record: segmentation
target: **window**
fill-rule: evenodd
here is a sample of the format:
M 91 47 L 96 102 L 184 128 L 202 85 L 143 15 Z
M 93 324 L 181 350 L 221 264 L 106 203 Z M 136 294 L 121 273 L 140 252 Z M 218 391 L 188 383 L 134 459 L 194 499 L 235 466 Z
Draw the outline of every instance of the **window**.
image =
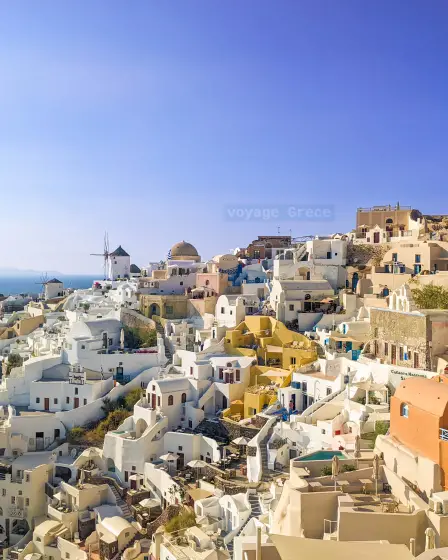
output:
M 421 256 L 420 254 L 416 254 L 415 257 L 415 263 L 421 263 Z
M 75 388 L 75 395 L 78 395 L 79 391 L 79 389 L 77 388 Z
M 421 272 L 422 268 L 420 264 L 415 264 L 414 267 L 414 274 L 419 274 Z
M 36 399 L 36 403 L 39 404 L 40 403 L 40 399 L 38 396 Z
M 58 403 L 58 399 L 56 398 L 54 398 L 54 404 L 57 405 Z
M 159 395 L 157 398 L 157 404 L 160 408 L 161 402 L 161 398 Z
M 136 471 L 136 466 L 132 466 L 132 471 Z
M 233 315 L 233 310 L 230 310 L 229 314 L 232 315 Z
M 168 406 L 172 406 L 174 404 L 174 400 L 173 395 L 169 395 L 168 398 Z
M 328 251 L 327 254 L 327 259 L 331 259 L 332 257 L 332 255 L 331 251 Z
M 183 281 L 181 281 L 180 284 L 180 286 L 183 286 Z
M 290 304 L 289 306 L 289 310 L 292 311 L 294 311 L 294 304 Z
M 55 439 L 60 437 L 60 429 L 55 429 L 54 431 L 54 435 Z
M 70 553 L 66 552 L 65 554 L 65 558 L 68 559 L 70 558 Z
M 414 352 L 413 361 L 413 367 L 415 368 L 419 368 L 419 354 L 416 352 Z
M 409 412 L 408 405 L 404 403 L 402 403 L 400 409 L 400 415 L 405 418 L 408 418 L 409 416 Z
M 14 506 L 15 502 L 15 496 L 12 496 L 11 499 L 11 504 L 13 504 Z
M 329 387 L 327 387 L 326 390 L 326 394 L 327 396 L 331 395 L 332 389 Z
M 394 262 L 398 262 L 398 255 L 397 253 L 393 253 L 392 256 L 392 261 Z
M 404 356 L 404 351 L 402 346 L 400 346 L 399 349 L 399 360 L 403 360 Z
M 129 532 L 125 532 L 125 536 L 126 538 L 129 537 Z
M 86 348 L 86 346 L 85 345 L 81 345 L 81 349 L 85 350 Z
M 2 489 L 2 496 L 6 496 L 6 489 Z
M 305 393 L 307 392 L 307 382 L 302 382 L 302 392 Z
M 221 307 L 221 314 L 224 314 L 225 312 L 225 308 L 223 307 Z
M 185 403 L 187 398 L 187 397 L 186 393 L 182 393 L 181 399 L 181 403 Z
M 155 385 L 152 385 L 152 391 L 155 392 L 156 390 L 156 389 Z
M 70 402 L 70 397 L 66 397 L 66 404 L 69 404 Z
M 385 342 L 384 345 L 384 353 L 386 357 L 388 357 L 389 351 L 389 346 L 387 342 Z
M 190 367 L 190 375 L 194 376 L 193 375 L 194 371 L 194 368 L 192 367 Z
M 240 380 L 240 371 L 241 370 L 237 369 L 235 371 L 235 378 L 238 383 Z
M 26 498 L 25 501 L 25 505 L 28 506 L 29 506 L 30 502 L 29 498 Z
M 223 368 L 219 368 L 218 372 L 219 376 L 219 379 L 222 380 L 223 378 Z
M 84 405 L 87 405 L 87 400 L 85 397 L 83 401 Z
M 25 478 L 26 482 L 29 482 L 30 480 L 30 475 L 28 474 L 26 474 Z
M 173 313 L 173 306 L 169 306 L 167 305 L 165 309 L 167 315 L 172 315 Z
M 374 338 L 378 338 L 378 327 L 375 327 L 374 330 Z
M 291 365 L 295 365 L 296 363 L 296 357 L 291 357 L 290 360 Z

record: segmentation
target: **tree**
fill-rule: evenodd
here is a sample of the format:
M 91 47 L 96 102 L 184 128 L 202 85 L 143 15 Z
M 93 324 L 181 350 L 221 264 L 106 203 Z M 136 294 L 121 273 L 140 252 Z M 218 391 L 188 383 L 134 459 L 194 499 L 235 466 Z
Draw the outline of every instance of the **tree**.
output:
M 16 367 L 20 367 L 23 363 L 23 358 L 18 354 L 13 353 L 9 355 L 7 364 L 6 375 L 9 375 L 12 369 Z
M 165 530 L 170 533 L 191 527 L 196 524 L 195 514 L 192 511 L 184 510 L 178 514 L 168 521 L 165 525 Z
M 81 427 L 73 427 L 72 429 L 68 430 L 67 437 L 67 441 L 68 439 L 69 443 L 76 444 L 80 442 L 83 438 L 85 434 L 85 429 Z
M 417 307 L 421 309 L 448 309 L 448 290 L 442 286 L 436 286 L 432 284 L 417 287 L 411 290 L 414 302 Z
M 116 409 L 116 405 L 109 397 L 105 397 L 103 400 L 103 406 L 102 404 L 101 409 L 107 417 L 107 415 L 108 415 Z

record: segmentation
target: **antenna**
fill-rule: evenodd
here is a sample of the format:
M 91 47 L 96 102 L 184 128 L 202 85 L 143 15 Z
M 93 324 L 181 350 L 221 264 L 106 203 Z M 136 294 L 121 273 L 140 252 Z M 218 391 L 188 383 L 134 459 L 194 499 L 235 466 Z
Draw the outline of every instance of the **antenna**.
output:
M 280 235 L 280 225 L 279 227 L 278 225 L 277 230 L 278 235 Z
M 109 239 L 108 234 L 106 231 L 104 235 L 104 240 L 103 253 L 99 254 L 91 254 L 91 256 L 99 256 L 103 257 L 104 261 L 103 265 L 104 269 L 104 280 L 107 280 L 107 267 L 110 254 L 109 251 Z

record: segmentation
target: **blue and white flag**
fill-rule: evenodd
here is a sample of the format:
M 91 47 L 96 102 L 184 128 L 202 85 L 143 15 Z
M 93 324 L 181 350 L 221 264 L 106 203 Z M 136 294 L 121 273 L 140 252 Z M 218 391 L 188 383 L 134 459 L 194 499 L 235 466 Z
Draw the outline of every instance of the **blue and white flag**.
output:
M 167 256 L 167 260 L 171 260 L 172 259 L 171 248 L 168 252 Z

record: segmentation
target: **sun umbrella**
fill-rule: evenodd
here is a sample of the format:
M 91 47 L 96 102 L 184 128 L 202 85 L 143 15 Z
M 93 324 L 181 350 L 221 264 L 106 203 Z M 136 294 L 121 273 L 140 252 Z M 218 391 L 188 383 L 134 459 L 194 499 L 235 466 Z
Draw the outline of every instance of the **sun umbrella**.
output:
M 375 454 L 373 459 L 372 468 L 372 480 L 375 480 L 376 494 L 377 496 L 378 492 L 378 488 L 379 470 L 380 463 L 378 462 L 380 461 L 379 456 Z
M 335 491 L 336 489 L 336 479 L 339 474 L 340 470 L 340 464 L 339 459 L 336 454 L 335 456 L 334 454 L 332 461 L 332 479 L 334 480 L 335 484 Z
M 175 453 L 168 453 L 163 455 L 162 456 L 161 454 L 160 459 L 168 463 L 170 469 L 171 462 L 172 463 L 178 460 L 179 457 L 180 456 Z
M 122 327 L 120 334 L 120 346 L 122 350 L 124 349 L 125 341 L 125 333 L 123 328 Z
M 200 460 L 193 460 L 187 463 L 187 465 L 188 467 L 196 469 L 196 480 L 198 479 L 199 471 L 199 469 L 204 467 L 208 465 L 207 464 L 205 461 L 198 459 Z

